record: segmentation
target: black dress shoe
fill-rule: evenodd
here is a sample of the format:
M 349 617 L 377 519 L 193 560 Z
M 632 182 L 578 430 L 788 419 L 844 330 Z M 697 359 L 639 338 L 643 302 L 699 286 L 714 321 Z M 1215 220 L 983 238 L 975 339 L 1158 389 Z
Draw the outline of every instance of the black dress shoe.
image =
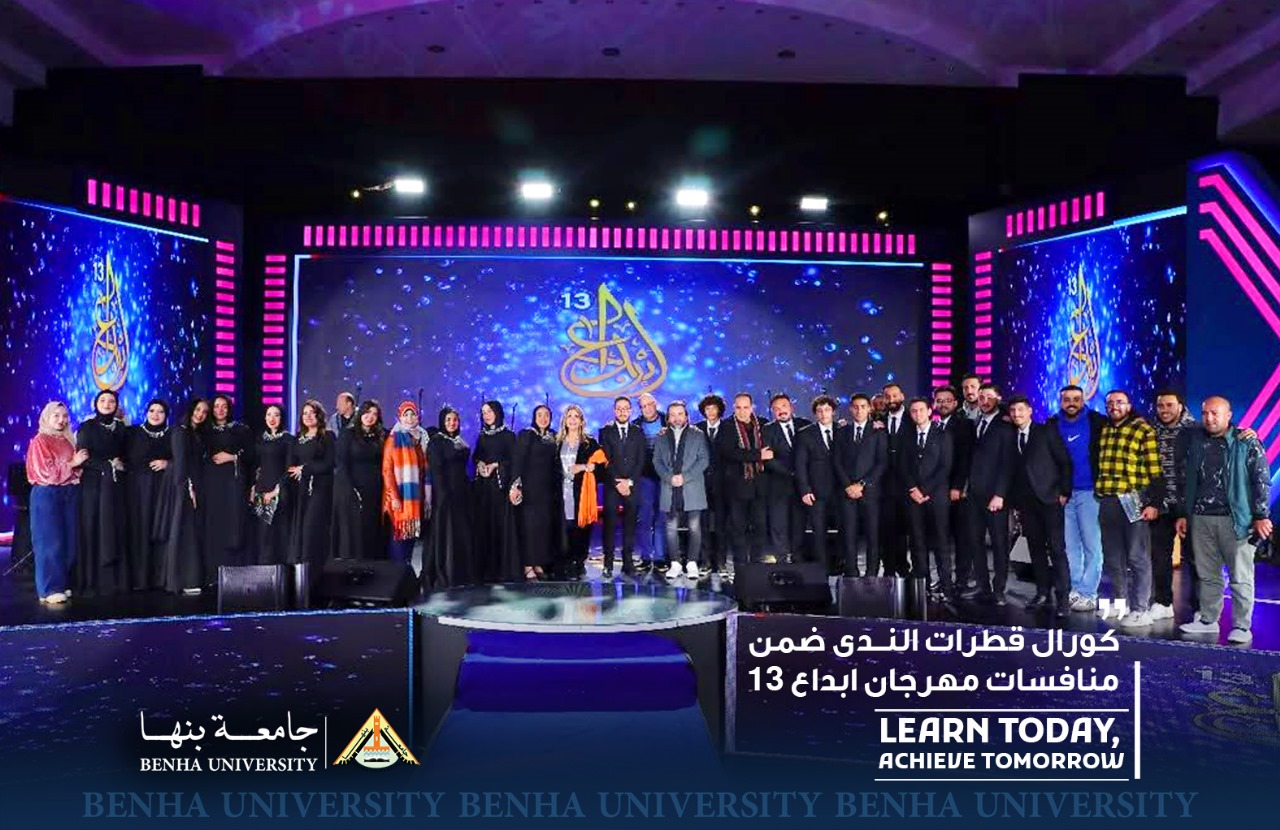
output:
M 1006 597 L 1004 593 L 996 593 L 994 597 L 993 601 L 995 605 L 999 607 L 1003 607 L 1007 605 L 1007 601 Z
M 959 594 L 960 598 L 966 600 L 975 600 L 990 594 L 990 590 L 982 586 L 976 586 L 965 590 Z
M 1025 605 L 1029 609 L 1038 609 L 1047 605 L 1048 601 L 1047 597 L 1041 594 L 1037 594 Z
M 1067 619 L 1070 615 L 1071 610 L 1069 604 L 1060 603 L 1055 608 L 1054 617 L 1060 619 Z

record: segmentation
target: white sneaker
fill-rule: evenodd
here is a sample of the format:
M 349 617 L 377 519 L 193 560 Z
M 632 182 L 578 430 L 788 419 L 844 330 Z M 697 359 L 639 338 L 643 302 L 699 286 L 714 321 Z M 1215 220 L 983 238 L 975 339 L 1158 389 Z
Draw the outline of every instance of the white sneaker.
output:
M 1070 609 L 1074 612 L 1091 612 L 1097 609 L 1097 601 L 1092 598 L 1076 595 L 1075 599 L 1071 601 Z
M 65 603 L 67 598 L 65 592 L 54 592 L 40 599 L 42 603 L 50 605 L 57 605 Z
M 189 587 L 183 589 L 182 593 L 185 595 L 190 596 L 200 595 L 202 593 L 202 589 L 198 587 Z
M 1183 624 L 1179 627 L 1183 633 L 1192 634 L 1213 634 L 1215 635 L 1219 633 L 1219 623 L 1216 621 L 1209 621 L 1197 614 L 1190 622 Z
M 1097 616 L 1101 619 L 1107 619 L 1112 613 L 1110 598 L 1100 597 L 1097 599 L 1096 610 Z
M 65 589 L 63 592 L 66 598 L 69 599 L 72 597 L 72 590 L 70 589 Z
M 1149 610 L 1153 621 L 1159 621 L 1174 618 L 1174 612 L 1172 606 L 1158 603 L 1153 603 Z
M 1232 628 L 1227 637 L 1228 642 L 1235 644 L 1246 644 L 1251 641 L 1252 635 L 1250 630 L 1239 628 Z
M 698 565 L 694 562 L 689 562 L 684 565 L 685 577 L 690 580 L 696 581 L 701 578 Z
M 1119 626 L 1127 628 L 1132 628 L 1149 627 L 1152 623 L 1152 613 L 1148 610 L 1135 610 L 1128 613 L 1119 620 Z
M 683 569 L 681 563 L 678 561 L 672 561 L 669 565 L 666 571 L 666 579 L 673 581 L 682 577 L 683 575 Z

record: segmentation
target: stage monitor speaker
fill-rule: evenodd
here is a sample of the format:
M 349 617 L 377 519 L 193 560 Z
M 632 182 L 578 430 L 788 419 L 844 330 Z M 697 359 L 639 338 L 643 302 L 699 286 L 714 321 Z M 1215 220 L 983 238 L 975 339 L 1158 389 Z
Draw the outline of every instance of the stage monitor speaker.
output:
M 908 619 L 908 580 L 901 577 L 844 577 L 840 582 L 838 608 L 841 617 L 864 618 Z
M 315 590 L 322 605 L 339 606 L 405 606 L 419 594 L 419 583 L 416 575 L 410 565 L 385 561 L 349 561 L 339 560 L 325 564 Z
M 752 609 L 767 606 L 781 606 L 825 609 L 833 604 L 826 565 L 821 563 L 772 564 L 752 563 L 735 568 L 734 589 L 741 608 Z
M 289 608 L 289 589 L 284 566 L 274 565 L 249 565 L 245 566 L 220 566 L 218 572 L 218 613 L 225 613 L 239 611 L 280 611 Z

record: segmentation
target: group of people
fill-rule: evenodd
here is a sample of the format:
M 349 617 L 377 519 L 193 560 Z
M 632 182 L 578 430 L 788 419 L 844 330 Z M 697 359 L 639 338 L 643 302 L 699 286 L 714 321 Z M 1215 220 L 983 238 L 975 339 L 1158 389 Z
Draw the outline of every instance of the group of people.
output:
M 1063 387 L 1057 414 L 1037 423 L 1029 400 L 973 376 L 910 401 L 894 382 L 873 396 L 854 394 L 841 418 L 836 400 L 823 394 L 809 404 L 812 420 L 798 416 L 788 394 L 773 395 L 762 419 L 750 394 L 702 397 L 696 424 L 682 400 L 661 409 L 653 394 L 639 395 L 640 416 L 633 419 L 629 397 L 614 400 L 612 421 L 592 435 L 580 406 L 565 406 L 556 429 L 549 406 L 536 406 L 529 426 L 515 433 L 498 401 L 484 403 L 474 449 L 462 438 L 460 413 L 446 406 L 434 427 L 422 427 L 417 404 L 403 401 L 389 430 L 380 404 L 342 393 L 331 418 L 315 399 L 302 404 L 297 433 L 285 430 L 283 409 L 269 405 L 258 433 L 233 418 L 230 398 L 195 399 L 173 428 L 165 402 L 151 401 L 143 424 L 125 426 L 115 393 L 105 390 L 94 400 L 94 415 L 73 434 L 65 404 L 46 405 L 27 458 L 38 594 L 44 603 L 62 603 L 74 590 L 103 593 L 155 588 L 195 593 L 213 582 L 220 564 L 326 563 L 330 558 L 411 561 L 415 544 L 424 542 L 422 581 L 426 590 L 463 584 L 583 576 L 594 524 L 601 524 L 605 577 L 663 566 L 668 579 L 726 577 L 726 562 L 814 560 L 845 576 L 900 575 L 926 580 L 937 599 L 1005 603 L 1013 510 L 1028 541 L 1037 590 L 1030 606 L 1116 616 L 1126 628 L 1172 617 L 1173 539 L 1182 538 L 1184 561 L 1195 561 L 1197 615 L 1183 630 L 1207 632 L 1221 614 L 1222 565 L 1231 572 L 1234 641 L 1243 641 L 1251 627 L 1253 540 L 1269 537 L 1269 468 L 1254 434 L 1234 427 L 1226 400 L 1205 400 L 1202 423 L 1192 420 L 1176 392 L 1156 395 L 1154 424 L 1134 414 L 1127 392 L 1108 392 L 1105 415 L 1087 408 L 1081 388 Z M 1111 579 L 1112 598 L 1098 597 L 1103 566 Z

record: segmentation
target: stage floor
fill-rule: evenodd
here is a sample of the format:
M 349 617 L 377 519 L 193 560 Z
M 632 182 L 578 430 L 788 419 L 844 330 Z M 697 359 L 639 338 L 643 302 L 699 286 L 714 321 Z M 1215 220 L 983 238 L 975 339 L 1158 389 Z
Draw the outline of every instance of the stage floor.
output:
M 21 570 L 5 575 L 11 568 L 9 548 L 0 549 L 0 626 L 42 625 L 95 620 L 114 620 L 216 614 L 216 596 L 209 592 L 199 596 L 175 596 L 156 591 L 105 598 L 74 598 L 64 606 L 46 607 L 36 601 L 30 570 Z M 1061 627 L 1073 631 L 1104 631 L 1112 627 L 1125 636 L 1166 640 L 1184 640 L 1202 645 L 1213 643 L 1210 638 L 1184 636 L 1176 626 L 1190 619 L 1191 611 L 1183 599 L 1183 569 L 1177 569 L 1174 576 L 1175 619 L 1155 623 L 1148 629 L 1119 630 L 1114 618 L 1104 621 L 1091 614 L 1073 613 L 1064 621 L 1055 620 L 1051 612 L 1028 610 L 1025 606 L 1035 592 L 1034 586 L 1011 573 L 1008 587 L 1009 602 L 1005 607 L 968 603 L 952 606 L 931 603 L 928 614 L 931 621 L 962 622 L 1001 626 L 1023 626 L 1033 628 Z M 1280 652 L 1280 567 L 1260 563 L 1257 569 L 1253 640 L 1249 648 Z M 597 558 L 588 563 L 588 580 L 600 581 L 600 562 Z M 733 584 L 727 581 L 724 586 L 725 596 L 733 597 Z M 1228 596 L 1222 619 L 1229 620 L 1230 600 Z M 1217 642 L 1226 645 L 1224 628 Z M 660 575 L 650 575 L 647 579 L 664 580 Z M 688 585 L 683 578 L 675 584 Z

